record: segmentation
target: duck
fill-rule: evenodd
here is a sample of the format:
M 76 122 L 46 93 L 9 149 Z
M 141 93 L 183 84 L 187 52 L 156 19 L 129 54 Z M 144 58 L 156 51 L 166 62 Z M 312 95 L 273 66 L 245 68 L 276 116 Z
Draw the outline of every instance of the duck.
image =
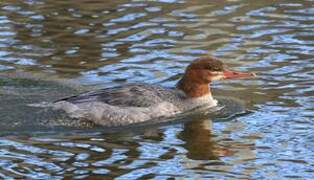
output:
M 186 112 L 199 107 L 206 107 L 211 108 L 217 106 L 217 101 L 212 95 L 210 85 L 212 82 L 221 80 L 254 77 L 257 75 L 251 72 L 243 72 L 226 69 L 221 59 L 210 56 L 204 56 L 195 59 L 187 66 L 183 75 L 174 88 L 169 88 L 156 85 L 141 83 L 132 83 L 119 86 L 100 89 L 83 93 L 76 95 L 63 98 L 53 102 L 53 108 L 56 110 L 61 110 L 73 118 L 91 122 L 97 125 L 110 127 L 115 126 L 120 126 L 152 121 L 158 119 L 177 116 L 175 115 Z

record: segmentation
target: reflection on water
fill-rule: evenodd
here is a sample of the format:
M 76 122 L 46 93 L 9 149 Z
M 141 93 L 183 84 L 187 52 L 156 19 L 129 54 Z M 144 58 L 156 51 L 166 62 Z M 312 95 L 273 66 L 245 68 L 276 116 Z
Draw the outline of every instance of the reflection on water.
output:
M 26 104 L 52 100 L 81 91 L 77 86 L 67 86 L 68 79 L 90 87 L 105 87 L 132 82 L 158 83 L 167 86 L 173 86 L 180 76 L 184 68 L 193 58 L 209 53 L 224 59 L 229 67 L 258 72 L 259 78 L 254 80 L 238 80 L 213 84 L 215 95 L 237 98 L 245 102 L 249 113 L 242 116 L 236 116 L 228 121 L 220 121 L 214 118 L 202 120 L 196 119 L 188 122 L 151 127 L 128 131 L 122 129 L 112 134 L 100 129 L 81 131 L 47 132 L 41 128 L 30 134 L 30 131 L 2 133 L 0 140 L 0 178 L 47 178 L 60 179 L 64 177 L 89 178 L 113 177 L 120 179 L 153 178 L 165 179 L 169 177 L 188 178 L 235 178 L 256 179 L 269 178 L 273 179 L 294 178 L 309 179 L 314 178 L 313 137 L 314 98 L 313 87 L 314 49 L 313 22 L 314 12 L 312 0 L 296 1 L 289 0 L 272 2 L 234 1 L 184 1 L 171 0 L 139 1 L 91 1 L 83 0 L 71 1 L 33 0 L 22 1 L 2 0 L 0 4 L 0 103 L 1 127 L 15 127 L 22 124 L 32 129 L 39 119 L 45 119 L 38 109 L 26 106 Z M 41 76 L 46 78 L 27 80 L 24 75 L 7 78 L 7 73 L 15 74 L 17 72 L 35 77 Z

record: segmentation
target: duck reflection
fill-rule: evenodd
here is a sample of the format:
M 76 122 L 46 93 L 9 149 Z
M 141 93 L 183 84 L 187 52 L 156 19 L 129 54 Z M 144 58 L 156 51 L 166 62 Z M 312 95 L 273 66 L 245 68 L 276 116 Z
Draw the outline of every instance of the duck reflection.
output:
M 183 146 L 188 152 L 186 156 L 190 159 L 197 160 L 216 160 L 220 158 L 218 157 L 224 156 L 228 156 L 233 155 L 233 152 L 228 149 L 224 147 L 219 146 L 212 138 L 213 137 L 211 133 L 212 125 L 212 121 L 210 120 L 205 120 L 201 121 L 191 121 L 186 123 L 184 128 L 181 132 L 178 137 L 179 138 L 186 142 Z

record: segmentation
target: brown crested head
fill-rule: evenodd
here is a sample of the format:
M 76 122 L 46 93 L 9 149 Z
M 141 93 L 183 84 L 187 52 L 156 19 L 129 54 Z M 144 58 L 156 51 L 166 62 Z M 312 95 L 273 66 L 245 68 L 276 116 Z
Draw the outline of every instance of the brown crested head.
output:
M 202 84 L 209 84 L 213 79 L 213 77 L 219 75 L 216 73 L 223 72 L 224 68 L 222 61 L 214 57 L 208 57 L 210 56 L 206 57 L 202 57 L 198 58 L 191 62 L 188 66 L 185 71 L 184 77 L 183 78 L 190 80 L 191 80 L 195 83 Z
M 209 83 L 216 80 L 228 79 L 232 79 L 255 76 L 255 74 L 253 73 L 240 72 L 228 70 L 224 68 L 223 62 L 218 59 L 214 57 L 207 56 L 205 57 L 201 57 L 196 59 L 190 63 L 187 67 L 184 75 L 177 85 L 177 88 L 185 92 L 188 97 L 198 97 L 210 94 Z
M 192 62 L 187 68 L 187 71 L 192 70 L 204 70 L 216 72 L 223 71 L 224 69 L 222 61 L 214 57 L 200 57 L 202 58 L 198 58 L 193 61 Z
M 222 72 L 224 69 L 222 61 L 216 58 L 207 56 L 209 57 L 201 57 L 196 59 L 190 63 L 187 67 L 185 71 L 185 73 L 181 80 L 178 82 L 177 87 L 178 88 L 185 92 L 185 94 L 189 97 L 198 97 L 203 96 L 207 94 L 210 94 L 209 86 L 208 85 L 213 79 L 213 77 L 219 75 L 216 73 Z

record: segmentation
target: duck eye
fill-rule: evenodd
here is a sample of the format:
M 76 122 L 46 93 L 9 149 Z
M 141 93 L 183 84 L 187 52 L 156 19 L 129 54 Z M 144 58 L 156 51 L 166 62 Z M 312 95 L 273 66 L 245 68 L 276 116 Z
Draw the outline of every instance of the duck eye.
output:
M 221 71 L 221 69 L 217 67 L 216 67 L 211 70 L 215 71 Z

